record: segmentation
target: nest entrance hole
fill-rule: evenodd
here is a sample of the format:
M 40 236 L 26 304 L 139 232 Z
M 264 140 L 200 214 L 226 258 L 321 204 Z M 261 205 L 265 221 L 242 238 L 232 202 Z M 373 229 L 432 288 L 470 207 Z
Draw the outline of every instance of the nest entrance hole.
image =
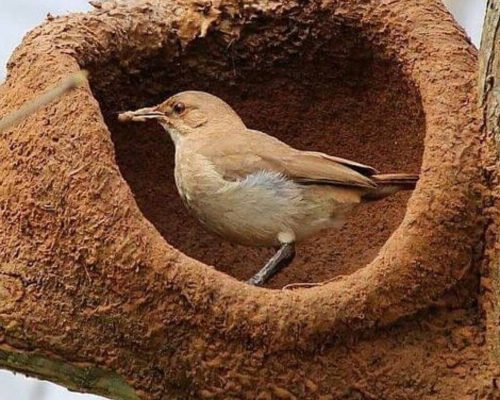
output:
M 336 25 L 318 47 L 302 42 L 303 49 L 269 63 L 273 58 L 264 42 L 241 41 L 232 53 L 215 33 L 192 43 L 184 54 L 173 59 L 165 48 L 153 56 L 138 61 L 132 71 L 115 60 L 107 60 L 94 68 L 92 88 L 99 102 L 115 146 L 117 163 L 145 217 L 153 224 L 169 243 L 184 253 L 239 279 L 246 279 L 259 269 L 272 253 L 271 249 L 253 249 L 231 244 L 206 231 L 184 207 L 176 191 L 173 175 L 174 149 L 167 134 L 156 124 L 121 124 L 116 121 L 116 112 L 157 104 L 176 92 L 184 90 L 203 90 L 221 97 L 239 113 L 248 127 L 264 131 L 298 148 L 321 151 L 371 165 L 383 172 L 419 172 L 425 129 L 424 113 L 418 92 L 405 77 L 398 64 L 352 29 Z M 359 207 L 350 217 L 343 229 L 331 231 L 298 245 L 297 256 L 292 265 L 272 280 L 268 287 L 280 287 L 293 282 L 316 282 L 351 273 L 370 262 L 403 218 L 409 193 L 400 193 L 388 199 Z M 252 56 L 252 65 L 241 55 L 248 51 Z M 262 46 L 261 62 L 255 60 L 260 50 L 251 47 Z

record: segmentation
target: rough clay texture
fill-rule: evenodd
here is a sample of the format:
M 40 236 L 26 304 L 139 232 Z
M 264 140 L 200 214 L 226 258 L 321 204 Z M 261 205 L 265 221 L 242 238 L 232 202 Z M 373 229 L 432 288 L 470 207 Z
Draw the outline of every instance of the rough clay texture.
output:
M 2 135 L 0 142 L 0 346 L 59 357 L 75 364 L 87 363 L 118 372 L 145 399 L 498 399 L 498 369 L 490 362 L 481 309 L 478 270 L 484 224 L 481 214 L 483 179 L 479 157 L 481 141 L 475 91 L 476 51 L 438 0 L 283 2 L 209 2 L 151 1 L 108 2 L 91 13 L 53 19 L 30 33 L 10 60 L 8 80 L 0 87 L 1 114 L 7 113 L 72 70 L 84 67 L 91 71 L 91 83 Z M 203 232 L 181 206 L 172 181 L 172 145 L 156 126 L 118 125 L 115 112 L 157 103 L 173 92 L 190 88 L 211 91 L 235 106 L 249 126 L 272 133 L 294 146 L 320 150 L 368 163 L 384 171 L 422 172 L 421 181 L 410 199 L 404 194 L 360 210 L 343 229 L 300 246 L 297 261 L 269 285 L 278 288 L 288 283 L 336 279 L 321 287 L 288 291 L 252 288 L 238 281 L 253 274 L 270 252 L 235 247 Z

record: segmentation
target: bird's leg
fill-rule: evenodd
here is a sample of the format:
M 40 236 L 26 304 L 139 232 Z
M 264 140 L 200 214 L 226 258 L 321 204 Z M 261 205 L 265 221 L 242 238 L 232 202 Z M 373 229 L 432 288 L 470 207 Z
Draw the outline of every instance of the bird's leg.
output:
M 264 267 L 251 278 L 246 283 L 257 286 L 261 286 L 264 284 L 273 276 L 291 263 L 295 256 L 295 245 L 292 241 L 292 243 L 283 243 L 279 249 L 273 257 L 268 261 Z

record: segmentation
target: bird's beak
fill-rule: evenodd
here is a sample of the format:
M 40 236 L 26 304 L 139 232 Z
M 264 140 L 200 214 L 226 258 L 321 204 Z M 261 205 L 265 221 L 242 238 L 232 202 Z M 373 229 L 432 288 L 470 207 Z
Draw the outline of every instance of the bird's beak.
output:
M 146 108 L 139 109 L 135 111 L 129 111 L 118 114 L 118 119 L 123 122 L 131 121 L 136 122 L 144 122 L 148 120 L 157 120 L 162 119 L 166 117 L 164 113 L 156 109 L 156 107 L 150 107 Z

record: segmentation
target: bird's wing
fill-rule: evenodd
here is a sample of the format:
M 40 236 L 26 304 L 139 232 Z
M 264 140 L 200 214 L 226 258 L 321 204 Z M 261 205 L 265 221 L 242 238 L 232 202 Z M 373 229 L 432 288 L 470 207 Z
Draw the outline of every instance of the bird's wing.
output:
M 258 131 L 248 130 L 244 133 L 235 135 L 227 135 L 224 140 L 217 140 L 217 146 L 209 145 L 205 146 L 200 150 L 214 165 L 219 172 L 228 180 L 237 180 L 259 171 L 272 171 L 280 173 L 297 182 L 308 184 L 316 183 L 358 187 L 372 188 L 377 186 L 369 177 L 377 172 L 376 170 L 368 166 L 318 152 L 296 150 L 275 138 Z

